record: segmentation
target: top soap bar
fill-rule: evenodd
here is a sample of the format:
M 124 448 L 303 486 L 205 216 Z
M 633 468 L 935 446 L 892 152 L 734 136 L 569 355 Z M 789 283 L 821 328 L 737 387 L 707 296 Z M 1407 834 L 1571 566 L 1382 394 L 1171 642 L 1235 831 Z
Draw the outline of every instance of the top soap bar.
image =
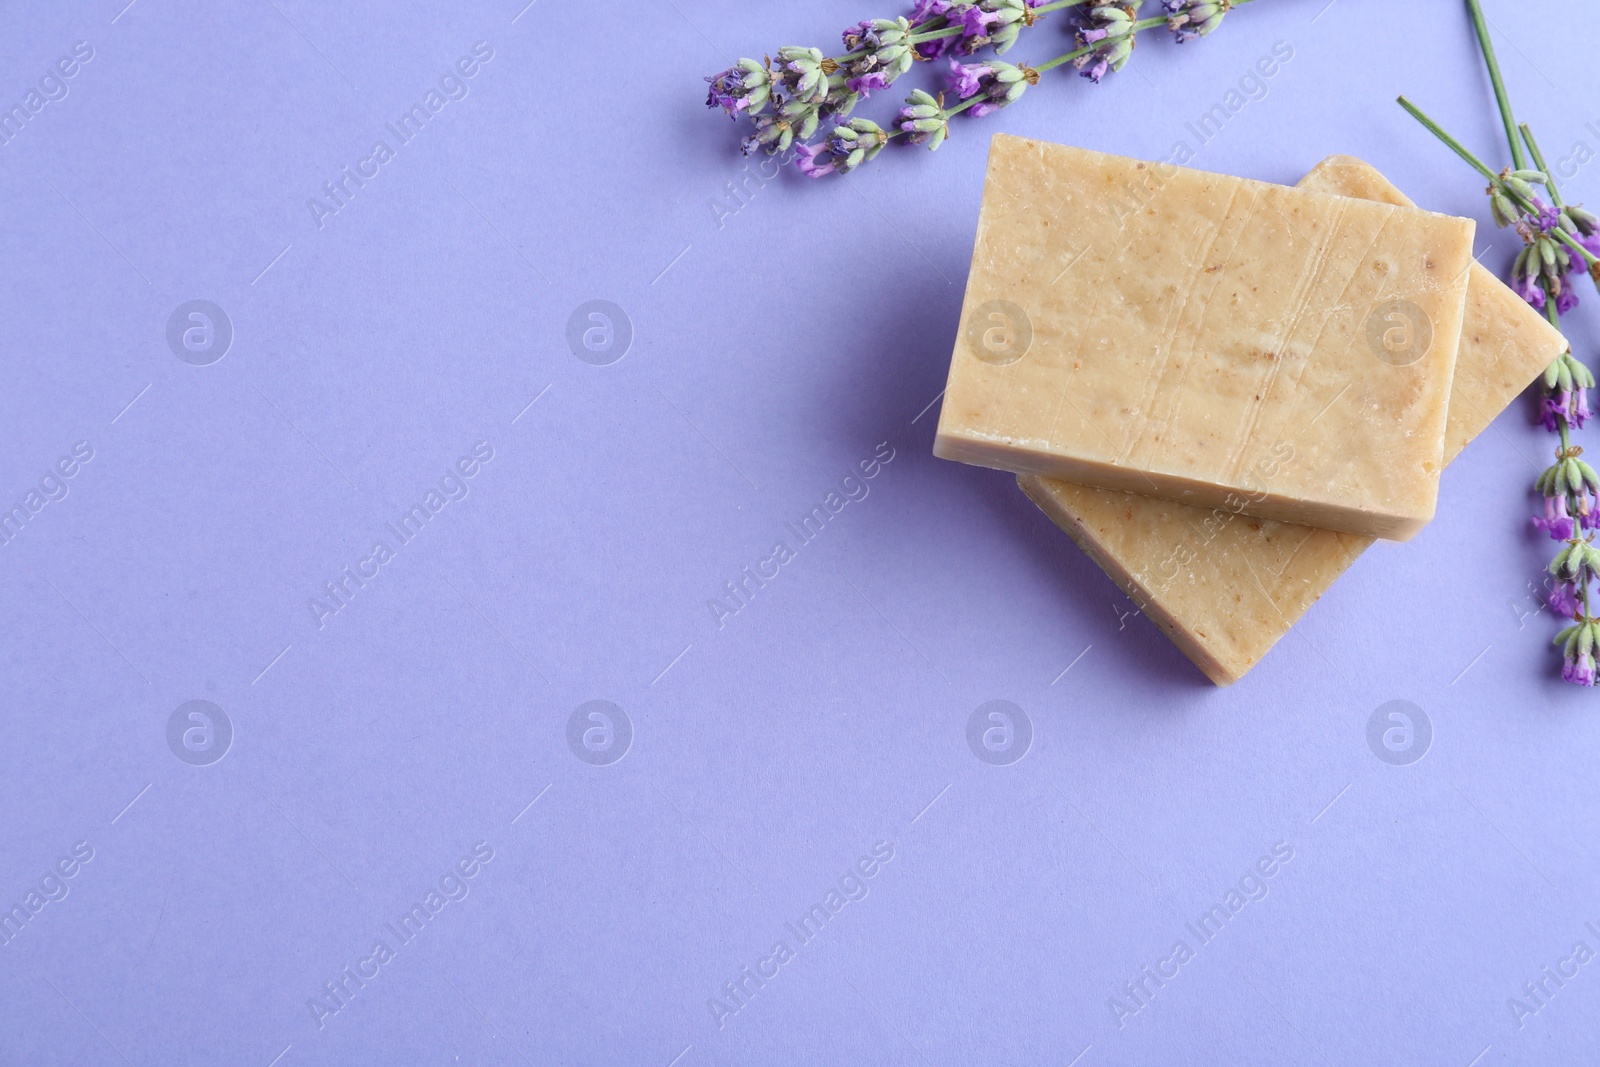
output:
M 997 134 L 993 140 L 971 269 L 934 451 L 940 457 L 1374 537 L 1407 540 L 1432 518 L 1472 250 L 1473 221 Z

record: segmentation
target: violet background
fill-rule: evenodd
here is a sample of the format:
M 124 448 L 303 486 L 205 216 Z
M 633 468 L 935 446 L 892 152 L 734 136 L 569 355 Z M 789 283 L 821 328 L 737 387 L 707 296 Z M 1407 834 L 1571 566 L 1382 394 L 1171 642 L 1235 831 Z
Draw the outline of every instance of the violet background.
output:
M 1480 182 L 1392 103 L 1404 91 L 1475 148 L 1501 158 L 1491 98 L 1460 2 L 1260 0 L 1185 47 L 1147 34 L 1128 69 L 1099 86 L 1051 75 L 1013 110 L 958 126 L 937 155 L 894 149 L 848 180 L 750 182 L 737 203 L 739 128 L 701 107 L 702 75 L 787 42 L 830 45 L 844 26 L 893 6 L 682 1 L 318 5 L 299 0 L 97 0 L 0 12 L 0 102 L 9 107 L 81 39 L 95 56 L 0 153 L 0 317 L 5 322 L 0 500 L 14 503 L 78 440 L 95 456 L 0 555 L 6 634 L 0 645 L 0 904 L 9 909 L 79 840 L 96 854 L 0 953 L 0 1064 L 1058 1064 L 1581 1063 L 1600 1037 L 1600 964 L 1589 963 L 1520 1029 L 1506 1003 L 1600 924 L 1594 760 L 1600 697 L 1559 684 L 1549 615 L 1528 613 L 1548 544 L 1528 529 L 1529 484 L 1551 447 L 1521 400 L 1445 473 L 1438 517 L 1414 542 L 1370 550 L 1243 683 L 1215 690 L 1001 474 L 933 460 L 931 432 L 970 254 L 988 135 L 1000 130 L 1156 159 L 1281 41 L 1294 55 L 1194 158 L 1204 168 L 1290 183 L 1333 151 L 1365 156 L 1426 207 L 1478 217 L 1485 262 L 1503 270 L 1515 247 L 1488 224 Z M 1509 84 L 1553 161 L 1600 140 L 1600 88 L 1579 3 L 1488 1 Z M 307 602 L 480 439 L 495 457 L 338 615 L 317 626 Z M 480 840 L 496 857 L 321 1030 L 305 1005 Z M 321 230 L 305 206 L 479 40 L 494 59 Z M 883 441 L 896 457 L 748 606 L 718 629 L 706 604 Z M 895 857 L 720 1029 L 708 1003 L 880 839 Z M 220 763 L 189 767 L 166 747 L 167 716 L 197 697 L 223 707 L 236 735 Z M 196 297 L 224 307 L 236 336 L 219 363 L 191 367 L 166 347 L 167 316 Z M 1033 724 L 1031 750 L 1009 767 L 981 763 L 965 742 L 968 716 L 992 698 L 1015 701 Z M 591 767 L 565 741 L 572 709 L 599 697 L 625 708 L 635 735 L 621 762 Z M 1367 747 L 1368 716 L 1394 698 L 1423 707 L 1434 731 L 1425 759 L 1392 767 Z M 568 349 L 568 316 L 594 298 L 619 304 L 635 334 L 623 360 L 593 367 Z M 1295 854 L 1210 945 L 1184 930 L 1279 841 Z M 1197 956 L 1120 1028 L 1107 1001 L 1182 937 Z M 1059 15 L 1028 34 L 1013 57 L 1038 61 L 1063 50 Z M 1600 299 L 1588 290 L 1570 328 L 1582 356 L 1593 353 Z M 1600 199 L 1592 163 L 1564 183 L 1571 200 Z M 902 93 L 863 106 L 881 118 Z

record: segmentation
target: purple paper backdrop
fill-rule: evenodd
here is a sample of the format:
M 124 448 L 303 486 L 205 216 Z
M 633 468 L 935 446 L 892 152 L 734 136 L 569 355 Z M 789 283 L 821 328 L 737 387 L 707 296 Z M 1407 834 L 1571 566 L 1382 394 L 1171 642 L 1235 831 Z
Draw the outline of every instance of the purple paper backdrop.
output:
M 1531 587 L 1549 548 L 1529 531 L 1527 486 L 1550 447 L 1519 402 L 1447 472 L 1437 521 L 1413 542 L 1371 550 L 1243 684 L 1215 690 L 1000 473 L 934 461 L 929 450 L 975 222 L 988 135 L 1002 130 L 1154 159 L 1186 140 L 1200 167 L 1288 183 L 1333 151 L 1365 156 L 1427 207 L 1479 217 L 1486 262 L 1503 269 L 1513 248 L 1486 220 L 1480 182 L 1393 105 L 1403 91 L 1496 160 L 1499 130 L 1461 3 L 1259 0 L 1199 44 L 1146 38 L 1128 69 L 1099 86 L 1052 74 L 1011 111 L 958 126 L 938 154 L 893 150 L 847 181 L 765 180 L 727 120 L 700 107 L 703 74 L 789 42 L 829 44 L 873 5 L 672 0 L 321 5 L 299 0 L 97 0 L 0 14 L 0 108 L 25 107 L 0 147 L 5 339 L 0 504 L 40 505 L 0 549 L 0 594 L 9 608 L 0 678 L 0 908 L 20 907 L 0 945 L 0 1064 L 1072 1064 L 1587 1063 L 1600 1033 L 1600 866 L 1594 841 L 1600 697 L 1561 686 Z M 1599 199 L 1600 98 L 1583 4 L 1490 2 L 1507 79 L 1576 199 Z M 1408 752 L 1369 743 L 1369 721 L 1395 699 L 1421 710 Z M 1059 15 L 1036 28 L 1015 53 L 1036 62 L 1063 49 Z M 968 744 L 1007 700 L 1011 747 Z M 808 541 L 790 528 L 837 490 L 839 511 Z M 1583 355 L 1596 337 L 1593 293 L 1573 321 Z M 752 591 L 737 612 L 708 608 L 730 582 Z M 1221 102 L 1228 121 L 1204 139 L 1189 125 Z M 1252 74 L 1274 47 L 1291 53 L 1268 79 Z

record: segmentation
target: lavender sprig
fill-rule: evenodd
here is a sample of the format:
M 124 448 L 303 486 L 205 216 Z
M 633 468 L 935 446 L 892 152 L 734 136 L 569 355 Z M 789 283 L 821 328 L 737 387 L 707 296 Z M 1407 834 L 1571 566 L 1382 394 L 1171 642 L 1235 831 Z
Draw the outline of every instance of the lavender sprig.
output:
M 1124 65 L 1134 35 L 1147 29 L 1166 28 L 1180 41 L 1204 35 L 1183 17 L 1191 10 L 1208 6 L 1204 0 L 1167 0 L 1167 14 L 1133 21 L 1120 28 L 1085 40 L 1096 28 L 1106 29 L 1109 20 L 1089 14 L 1086 32 L 1080 29 L 1079 47 L 1034 66 L 987 60 L 973 64 L 952 60 L 948 88 L 937 100 L 924 91 L 915 90 L 895 119 L 889 138 L 904 137 L 908 142 L 936 149 L 949 135 L 951 119 L 965 111 L 980 118 L 1017 101 L 1029 87 L 1038 84 L 1043 74 L 1066 64 L 1082 65 L 1080 73 L 1096 82 Z M 802 165 L 803 172 L 817 178 L 834 171 Z M 1209 33 L 1221 16 L 1213 12 L 1207 16 L 1214 20 L 1202 32 Z M 1231 0 L 1227 7 L 1236 7 L 1254 0 Z M 940 103 L 948 97 L 956 101 L 947 107 Z
M 762 61 L 744 58 L 728 69 L 708 77 L 707 106 L 720 108 L 732 118 L 749 117 L 757 129 L 741 143 L 746 155 L 760 148 L 775 155 L 811 138 L 825 119 L 840 122 L 875 91 L 887 89 L 917 61 L 931 61 L 953 51 L 968 56 L 991 46 L 1000 55 L 1043 13 L 1080 4 L 1087 0 L 977 0 L 973 3 L 956 3 L 949 0 L 917 0 L 910 18 L 864 20 L 843 31 L 844 54 L 829 57 L 816 47 L 786 46 Z M 808 172 L 828 172 L 807 162 Z M 815 152 L 800 158 L 813 160 Z
M 1492 217 L 1498 227 L 1514 229 L 1524 242 L 1511 270 L 1512 288 L 1554 326 L 1579 303 L 1569 275 L 1586 272 L 1600 288 L 1600 220 L 1580 206 L 1565 204 L 1530 129 L 1515 121 L 1478 0 L 1466 0 L 1507 135 L 1512 163 L 1496 173 L 1403 96 L 1398 102 L 1424 126 L 1489 181 L 1486 192 Z M 1595 686 L 1597 678 L 1595 656 L 1600 627 L 1591 605 L 1592 587 L 1600 575 L 1600 549 L 1593 543 L 1600 524 L 1600 474 L 1581 458 L 1583 448 L 1572 443 L 1572 433 L 1589 419 L 1588 391 L 1596 386 L 1594 376 L 1569 348 L 1547 368 L 1541 380 L 1539 421 L 1559 438 L 1554 461 L 1533 483 L 1543 500 L 1542 512 L 1532 523 L 1561 544 L 1547 569 L 1550 580 L 1546 603 L 1552 612 L 1572 620 L 1553 640 L 1563 652 L 1562 679 L 1576 685 Z
M 1213 33 L 1228 10 L 1254 0 L 1162 0 L 1163 15 L 1137 19 L 1138 0 L 1115 2 L 1108 0 L 917 0 L 909 18 L 864 20 L 843 32 L 844 54 L 826 57 L 819 49 L 788 46 L 762 62 L 747 58 L 711 78 L 707 102 L 735 118 L 748 117 L 756 128 L 741 144 L 746 154 L 761 149 L 773 155 L 795 149 L 795 164 L 809 177 L 846 173 L 875 157 L 889 141 L 899 139 L 935 150 L 949 137 L 951 120 L 963 111 L 980 118 L 1016 101 L 1048 71 L 1069 62 L 1095 83 L 1126 65 L 1139 32 L 1164 26 L 1180 44 Z M 857 104 L 891 85 L 915 63 L 950 58 L 948 91 L 935 96 L 922 89 L 913 90 L 886 129 L 859 120 L 845 121 Z M 1076 48 L 1035 66 L 972 58 L 991 47 L 995 56 L 1006 53 L 1026 30 L 1047 13 L 1072 8 L 1082 9 L 1074 29 Z M 832 124 L 818 141 L 811 142 L 825 123 Z

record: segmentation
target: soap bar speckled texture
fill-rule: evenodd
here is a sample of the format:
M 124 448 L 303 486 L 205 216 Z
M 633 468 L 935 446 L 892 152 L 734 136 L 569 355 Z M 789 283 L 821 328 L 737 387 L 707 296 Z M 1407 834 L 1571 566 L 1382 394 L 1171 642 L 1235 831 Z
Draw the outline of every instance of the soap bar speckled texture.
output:
M 998 135 L 994 137 L 972 264 L 934 451 L 944 458 L 1372 536 L 1406 540 L 1433 517 L 1446 416 L 1472 251 L 1473 222 L 1407 208 Z
M 1258 519 L 1223 509 L 1210 510 L 1119 492 L 1088 488 L 1049 478 L 1024 476 L 1018 479 L 1025 492 L 1088 553 L 1205 674 L 1219 685 L 1235 682 L 1254 666 L 1369 544 L 1369 538 Z M 1474 262 L 1469 275 L 1467 301 L 1445 438 L 1444 461 L 1449 462 L 1566 347 L 1563 337 L 1489 271 Z M 1410 202 L 1372 167 L 1352 157 L 1334 156 L 1321 163 L 1300 183 L 1300 187 L 1397 204 Z

